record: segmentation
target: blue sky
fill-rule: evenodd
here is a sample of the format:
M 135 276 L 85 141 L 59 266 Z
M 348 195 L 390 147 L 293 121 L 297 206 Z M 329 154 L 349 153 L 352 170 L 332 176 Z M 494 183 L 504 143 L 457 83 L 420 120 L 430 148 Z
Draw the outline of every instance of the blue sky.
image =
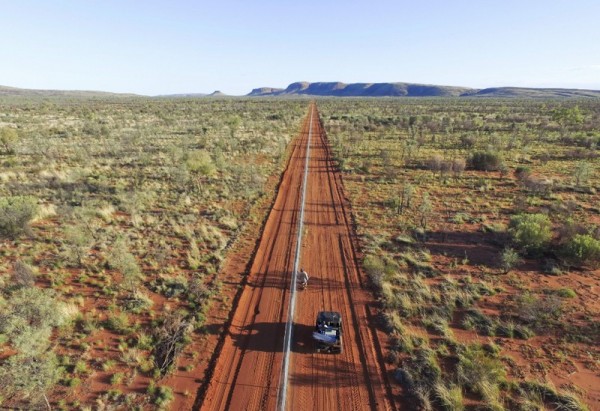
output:
M 229 94 L 246 94 L 254 87 L 266 86 L 283 87 L 296 81 L 390 82 L 396 81 L 477 87 L 510 86 L 600 88 L 600 0 L 577 0 L 381 1 L 329 0 L 293 2 L 286 0 L 251 1 L 65 0 L 0 0 L 0 85 L 28 88 L 99 90 L 153 95 L 189 92 L 211 92 L 217 89 Z

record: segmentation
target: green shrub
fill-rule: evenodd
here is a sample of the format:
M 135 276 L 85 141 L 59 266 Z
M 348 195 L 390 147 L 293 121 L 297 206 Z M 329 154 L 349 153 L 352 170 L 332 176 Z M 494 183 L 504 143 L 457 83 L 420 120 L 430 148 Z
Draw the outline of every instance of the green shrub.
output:
M 506 377 L 506 372 L 500 359 L 490 356 L 481 345 L 474 344 L 465 347 L 459 354 L 459 362 L 457 368 L 457 373 L 458 379 L 464 386 L 481 395 L 487 402 L 492 403 L 498 400 L 499 392 L 499 385 L 505 381 Z
M 502 159 L 500 154 L 489 151 L 473 152 L 469 159 L 469 163 L 470 167 L 476 170 L 487 171 L 495 171 L 499 169 L 502 164 Z
M 134 255 L 130 253 L 124 240 L 120 239 L 117 240 L 109 257 L 109 263 L 111 267 L 121 272 L 123 276 L 123 282 L 125 287 L 130 293 L 134 294 L 142 276 L 142 272 Z
M 0 380 L 1 392 L 0 397 L 5 396 L 12 399 L 23 400 L 27 405 L 26 409 L 38 409 L 47 408 L 44 398 L 46 393 L 48 393 L 61 378 L 64 370 L 59 364 L 56 355 L 51 352 L 44 352 L 43 354 L 34 356 L 12 355 L 0 365 Z
M 74 377 L 72 378 L 67 378 L 65 381 L 65 385 L 72 388 L 79 386 L 82 382 L 80 378 Z
M 131 312 L 138 314 L 147 310 L 151 308 L 153 304 L 153 302 L 149 296 L 140 292 L 136 292 L 130 297 L 125 300 L 124 304 L 124 308 Z
M 526 340 L 534 336 L 536 336 L 535 335 L 534 331 L 527 327 L 523 325 L 515 325 L 513 333 L 515 338 Z
M 529 253 L 537 253 L 543 251 L 552 239 L 552 225 L 547 215 L 541 214 L 520 214 L 511 219 L 509 227 L 509 231 L 515 244 L 522 249 Z
M 472 309 L 467 311 L 463 320 L 462 324 L 465 329 L 471 330 L 475 330 L 478 332 L 488 336 L 492 336 L 496 335 L 497 321 L 487 316 L 483 313 L 477 309 Z
M 556 294 L 561 297 L 564 298 L 573 298 L 577 297 L 577 293 L 573 290 L 569 288 L 563 288 L 556 290 Z
M 518 388 L 522 396 L 526 398 L 535 398 L 535 402 L 539 405 L 542 404 L 551 405 L 553 409 L 567 411 L 588 411 L 589 409 L 575 393 L 568 391 L 558 392 L 553 385 L 545 383 L 532 381 L 523 381 L 519 383 Z
M 78 374 L 85 374 L 89 372 L 89 370 L 87 364 L 84 360 L 78 360 L 74 366 L 74 367 L 73 371 Z
M 413 377 L 416 385 L 422 385 L 432 387 L 439 382 L 442 375 L 441 369 L 438 363 L 436 353 L 429 348 L 418 348 L 411 358 L 405 361 L 404 368 L 409 369 Z
M 116 361 L 111 359 L 108 359 L 102 363 L 102 368 L 104 371 L 108 371 L 114 367 L 116 363 Z
M 125 334 L 130 331 L 130 325 L 128 316 L 124 312 L 117 315 L 113 315 L 108 317 L 105 323 L 106 328 L 112 331 L 119 332 L 117 333 Z
M 52 291 L 33 287 L 19 289 L 12 294 L 8 300 L 7 306 L 0 313 L 0 333 L 7 335 L 14 347 L 22 354 L 32 356 L 40 354 L 46 350 L 49 344 L 52 329 L 66 323 L 70 315 L 65 304 L 56 300 Z
M 371 280 L 373 284 L 379 288 L 381 288 L 382 281 L 385 273 L 385 265 L 383 261 L 379 257 L 370 255 L 364 258 L 363 265 L 365 271 Z
M 518 253 L 514 249 L 510 248 L 505 248 L 501 255 L 501 265 L 505 273 L 507 273 L 514 267 L 520 263 L 521 259 Z
M 117 372 L 112 375 L 110 381 L 111 385 L 121 385 L 125 377 L 123 373 Z
M 38 208 L 36 199 L 30 196 L 15 196 L 11 197 L 4 197 L 0 198 L 0 235 L 11 238 L 15 238 L 29 230 L 29 224 L 36 215 Z
M 554 295 L 543 296 L 539 296 L 529 293 L 525 293 L 516 298 L 514 310 L 517 317 L 522 321 L 526 323 L 532 324 L 541 329 L 545 329 L 552 321 L 560 318 L 563 312 L 563 304 L 560 298 Z
M 523 166 L 519 166 L 515 169 L 514 173 L 516 178 L 521 181 L 527 180 L 530 176 L 531 174 L 531 170 L 529 167 Z
M 14 264 L 13 271 L 11 278 L 11 282 L 17 287 L 30 287 L 34 285 L 35 281 L 35 274 L 34 269 L 23 261 L 18 261 Z
M 5 154 L 14 154 L 17 143 L 19 139 L 19 135 L 17 131 L 13 128 L 7 127 L 2 127 L 0 130 L 0 147 Z
M 454 385 L 447 386 L 442 383 L 438 383 L 434 389 L 436 398 L 438 402 L 444 410 L 453 411 L 461 411 L 465 409 L 463 402 L 463 395 L 462 390 L 460 386 Z
M 568 258 L 574 262 L 581 264 L 588 264 L 597 267 L 600 263 L 600 241 L 589 235 L 586 234 L 582 235 L 575 235 L 566 245 L 566 254 Z
M 166 386 L 159 386 L 154 390 L 154 394 L 153 403 L 161 408 L 165 407 L 174 399 L 174 395 L 172 389 Z
M 199 150 L 197 151 L 193 151 L 188 154 L 187 157 L 186 165 L 189 171 L 193 173 L 197 173 L 204 176 L 213 176 L 216 172 L 216 167 L 210 155 L 210 153 L 204 150 Z

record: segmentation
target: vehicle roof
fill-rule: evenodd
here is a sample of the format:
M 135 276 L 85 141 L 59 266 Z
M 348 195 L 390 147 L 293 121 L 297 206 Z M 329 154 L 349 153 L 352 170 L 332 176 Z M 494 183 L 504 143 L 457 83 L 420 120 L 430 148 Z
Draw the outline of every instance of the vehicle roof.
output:
M 339 312 L 329 311 L 322 311 L 318 313 L 317 317 L 317 321 L 330 322 L 336 322 L 340 323 L 341 321 L 341 315 Z

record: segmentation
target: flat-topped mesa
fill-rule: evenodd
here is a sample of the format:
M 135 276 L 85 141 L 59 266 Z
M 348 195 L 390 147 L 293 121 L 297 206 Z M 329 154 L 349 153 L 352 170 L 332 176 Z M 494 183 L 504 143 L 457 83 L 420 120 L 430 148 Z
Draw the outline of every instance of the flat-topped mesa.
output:
M 388 96 L 392 97 L 411 96 L 458 96 L 464 93 L 477 90 L 461 87 L 456 87 L 427 85 L 404 83 L 354 83 L 348 84 L 340 82 L 296 82 L 291 84 L 285 89 L 273 89 L 266 87 L 255 89 L 248 95 L 253 96 L 259 95 L 264 96 L 303 95 L 350 97 L 384 97 Z
M 549 88 L 544 89 L 532 88 L 502 87 L 479 89 L 465 87 L 447 86 L 398 82 L 388 83 L 352 83 L 348 84 L 340 82 L 293 82 L 285 89 L 265 87 L 253 90 L 248 96 L 284 96 L 303 95 L 341 97 L 480 97 L 513 98 L 577 98 L 581 97 L 594 98 L 600 97 L 600 91 L 592 90 L 567 89 Z
M 259 96 L 272 95 L 276 95 L 281 92 L 285 89 L 280 88 L 264 87 L 259 87 L 261 88 L 256 88 L 251 91 L 248 95 L 249 96 Z

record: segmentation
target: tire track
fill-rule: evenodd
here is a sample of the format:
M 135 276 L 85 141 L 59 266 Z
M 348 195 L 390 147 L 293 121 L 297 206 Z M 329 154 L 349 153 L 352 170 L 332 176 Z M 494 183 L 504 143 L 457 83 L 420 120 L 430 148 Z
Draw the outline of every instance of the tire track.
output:
M 252 373 L 249 377 L 244 366 L 244 362 L 256 365 L 251 359 L 244 361 L 248 355 L 256 354 L 247 347 L 254 347 L 263 343 L 255 344 L 251 341 L 257 337 L 252 334 L 261 315 L 262 301 L 269 299 L 265 293 L 283 302 L 286 288 L 282 286 L 289 268 L 290 253 L 285 251 L 293 247 L 294 241 L 289 228 L 297 218 L 297 195 L 293 195 L 296 189 L 293 170 L 298 159 L 302 157 L 302 142 L 305 138 L 303 131 L 298 138 L 281 181 L 279 190 L 272 210 L 268 218 L 263 231 L 270 234 L 262 237 L 260 242 L 245 285 L 241 293 L 222 345 L 216 357 L 213 374 L 210 383 L 201 399 L 202 409 L 231 409 L 237 401 L 235 387 L 239 386 L 246 387 L 256 385 L 261 387 L 264 394 L 260 394 L 261 406 L 267 402 L 272 379 L 269 375 Z M 276 325 L 281 323 L 283 303 L 277 307 L 266 306 L 263 314 Z M 264 349 L 265 354 L 259 356 L 258 360 L 262 365 L 266 359 L 269 365 L 267 369 L 273 370 L 278 347 L 268 350 Z M 258 403 L 257 390 L 242 389 L 247 396 L 244 408 L 253 403 Z M 269 312 L 269 308 L 279 308 L 279 312 L 273 316 L 273 311 Z M 308 120 L 303 122 L 303 130 L 308 128 Z
M 354 232 L 341 178 L 331 155 L 331 151 L 315 105 L 311 104 L 280 184 L 280 188 L 267 221 L 252 264 L 219 353 L 215 353 L 214 372 L 201 403 L 202 409 L 213 410 L 270 410 L 276 408 L 276 395 L 282 361 L 283 326 L 287 320 L 287 303 L 290 298 L 289 287 L 299 210 L 299 195 L 309 127 L 313 128 L 305 216 L 307 230 L 301 249 L 301 262 L 311 276 L 310 286 L 297 295 L 299 309 L 295 316 L 290 366 L 290 378 L 287 399 L 288 409 L 351 410 L 376 409 L 394 409 L 380 353 L 376 352 L 379 347 L 369 314 L 372 297 L 364 287 L 364 280 L 359 269 Z M 340 311 L 344 326 L 342 354 L 316 353 L 311 336 L 317 311 Z M 310 125 L 310 114 L 314 109 L 314 116 Z

